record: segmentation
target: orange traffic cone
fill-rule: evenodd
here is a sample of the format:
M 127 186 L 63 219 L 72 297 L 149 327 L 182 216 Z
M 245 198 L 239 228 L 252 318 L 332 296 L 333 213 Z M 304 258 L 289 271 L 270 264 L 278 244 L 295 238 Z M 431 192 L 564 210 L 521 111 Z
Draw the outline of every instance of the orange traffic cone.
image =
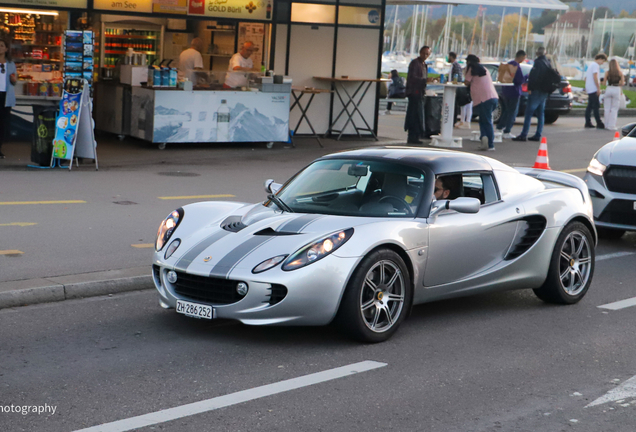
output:
M 533 168 L 536 169 L 542 169 L 551 170 L 549 163 L 547 144 L 547 137 L 542 137 L 538 153 Z
M 619 140 L 621 139 L 620 136 L 619 131 L 616 131 L 614 137 L 613 141 Z

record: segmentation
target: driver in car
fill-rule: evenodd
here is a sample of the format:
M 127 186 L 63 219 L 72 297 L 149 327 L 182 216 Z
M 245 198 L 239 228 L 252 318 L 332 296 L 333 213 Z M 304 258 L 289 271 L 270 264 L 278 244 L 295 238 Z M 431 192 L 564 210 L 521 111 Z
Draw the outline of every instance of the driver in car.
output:
M 435 183 L 434 194 L 435 200 L 443 200 L 447 199 L 451 200 L 456 198 L 460 195 L 457 192 L 458 187 L 457 176 L 452 175 L 450 176 L 441 176 L 437 177 Z

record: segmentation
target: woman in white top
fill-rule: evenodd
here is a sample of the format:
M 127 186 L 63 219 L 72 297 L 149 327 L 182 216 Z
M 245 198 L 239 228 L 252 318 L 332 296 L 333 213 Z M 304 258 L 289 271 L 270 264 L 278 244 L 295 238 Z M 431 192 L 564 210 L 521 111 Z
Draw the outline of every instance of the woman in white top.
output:
M 621 88 L 625 85 L 625 80 L 622 72 L 616 59 L 612 59 L 609 63 L 609 69 L 605 74 L 605 82 L 607 86 L 605 91 L 604 100 L 604 104 L 605 110 L 604 114 L 605 120 L 605 128 L 611 130 L 616 130 L 616 125 L 618 113 L 620 106 L 622 92 Z
M 11 61 L 9 49 L 10 44 L 7 41 L 0 39 L 0 159 L 4 159 L 5 157 L 1 150 L 4 139 L 9 130 L 9 121 L 11 109 L 16 103 L 14 87 L 17 81 L 17 73 L 15 63 Z

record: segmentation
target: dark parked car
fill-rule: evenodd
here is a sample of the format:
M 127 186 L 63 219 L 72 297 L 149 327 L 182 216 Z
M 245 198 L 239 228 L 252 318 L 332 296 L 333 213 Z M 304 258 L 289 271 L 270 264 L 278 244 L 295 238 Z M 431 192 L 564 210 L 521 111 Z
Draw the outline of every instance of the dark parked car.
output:
M 561 114 L 566 114 L 571 110 L 573 98 L 572 93 L 572 88 L 569 82 L 562 76 L 560 87 L 547 97 L 545 111 L 545 123 L 550 124 L 555 122 Z M 524 83 L 522 87 L 523 92 L 521 96 L 518 117 L 524 116 L 528 96 L 527 89 L 527 84 Z M 487 63 L 483 65 L 490 71 L 493 81 L 497 81 L 499 63 Z M 497 123 L 501 115 L 502 106 L 500 102 L 493 114 L 493 122 Z M 521 64 L 521 69 L 526 81 L 532 67 L 530 64 Z M 502 86 L 496 86 L 498 92 L 501 97 Z

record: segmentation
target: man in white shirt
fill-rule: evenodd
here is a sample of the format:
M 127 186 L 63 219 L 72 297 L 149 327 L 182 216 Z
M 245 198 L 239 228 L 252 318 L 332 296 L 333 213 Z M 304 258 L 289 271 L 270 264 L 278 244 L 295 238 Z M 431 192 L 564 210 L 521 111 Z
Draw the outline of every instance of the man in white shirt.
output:
M 178 75 L 180 79 L 187 78 L 192 82 L 192 72 L 195 70 L 203 70 L 203 61 L 201 53 L 203 46 L 203 40 L 197 37 L 192 40 L 191 47 L 183 51 L 180 55 L 179 60 Z
M 588 66 L 586 76 L 585 89 L 588 96 L 588 103 L 585 114 L 585 128 L 593 128 L 604 129 L 605 125 L 601 120 L 599 111 L 600 105 L 599 98 L 601 94 L 600 79 L 600 65 L 607 61 L 607 56 L 602 53 L 595 55 L 595 61 Z M 591 116 L 593 110 L 597 125 L 595 127 L 591 122 Z
M 254 43 L 248 41 L 243 44 L 241 51 L 233 55 L 230 60 L 227 74 L 224 85 L 225 88 L 237 88 L 247 86 L 248 83 L 247 76 L 249 72 L 255 72 L 252 59 L 250 57 L 254 50 Z

